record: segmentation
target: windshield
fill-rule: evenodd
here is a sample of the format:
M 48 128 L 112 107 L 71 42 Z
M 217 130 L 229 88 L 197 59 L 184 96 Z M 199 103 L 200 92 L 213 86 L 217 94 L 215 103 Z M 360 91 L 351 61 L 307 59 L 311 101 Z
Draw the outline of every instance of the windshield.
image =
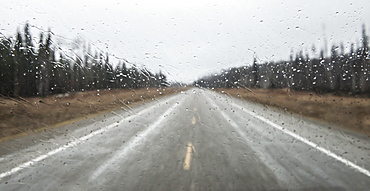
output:
M 367 190 L 370 186 L 370 51 L 370 2 L 366 0 L 350 1 L 311 1 L 281 0 L 244 1 L 204 0 L 174 1 L 160 0 L 120 1 L 116 0 L 96 1 L 33 1 L 20 0 L 2 2 L 0 13 L 0 190 Z

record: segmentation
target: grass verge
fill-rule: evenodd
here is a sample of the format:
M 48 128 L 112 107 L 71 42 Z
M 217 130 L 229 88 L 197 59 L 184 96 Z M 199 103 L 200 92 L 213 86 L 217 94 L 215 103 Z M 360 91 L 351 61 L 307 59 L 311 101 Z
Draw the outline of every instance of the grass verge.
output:
M 73 92 L 68 94 L 58 95 L 52 95 L 45 97 L 35 97 L 14 99 L 7 97 L 0 97 L 0 142 L 13 136 L 27 134 L 31 132 L 39 131 L 69 123 L 70 122 L 87 118 L 121 108 L 129 108 L 131 105 L 154 99 L 165 95 L 169 95 L 184 90 L 180 88 L 144 88 L 142 89 L 134 89 L 130 90 L 126 89 L 121 90 L 117 89 L 88 91 L 82 92 Z
M 276 107 L 285 111 L 294 113 L 326 122 L 337 125 L 344 128 L 353 130 L 364 134 L 370 137 L 370 98 L 366 97 L 359 97 L 339 96 L 331 94 L 325 94 L 319 95 L 312 92 L 302 91 L 291 91 L 288 89 L 249 89 L 251 90 L 243 89 L 215 89 L 215 91 L 219 92 L 243 99 L 269 106 Z

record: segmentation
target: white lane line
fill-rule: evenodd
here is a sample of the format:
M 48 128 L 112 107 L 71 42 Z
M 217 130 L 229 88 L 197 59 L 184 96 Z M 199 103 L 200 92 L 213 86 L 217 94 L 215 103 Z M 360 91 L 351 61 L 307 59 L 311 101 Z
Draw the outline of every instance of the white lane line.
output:
M 264 122 L 287 134 L 296 139 L 320 151 L 328 156 L 333 158 L 354 169 L 364 174 L 365 175 L 370 177 L 370 171 L 364 168 L 359 166 L 352 162 L 334 153 L 329 150 L 319 146 L 319 145 L 295 133 L 267 119 L 240 106 L 235 104 L 236 103 L 232 103 L 233 106 L 238 108 L 243 111 Z
M 166 120 L 171 113 L 172 112 L 178 107 L 184 98 L 182 100 L 178 102 L 173 105 L 152 124 L 146 129 L 135 136 L 128 141 L 127 140 L 128 145 L 124 144 L 116 153 L 116 154 L 96 169 L 92 175 L 89 179 L 90 182 L 95 180 L 96 179 L 111 165 L 116 161 L 117 161 L 121 158 L 127 155 L 130 150 L 134 150 L 134 147 L 136 147 L 145 142 L 146 137 L 158 126 Z
M 242 107 L 234 103 L 231 103 L 232 106 L 238 108 L 244 112 L 249 114 L 258 119 L 274 127 L 279 130 L 308 145 L 320 151 L 328 156 L 333 158 L 338 161 L 352 168 L 365 175 L 370 177 L 370 171 L 364 168 L 359 166 L 352 162 L 322 147 L 321 147 L 317 144 L 293 132 L 288 130 L 277 124 L 261 116 Z M 225 117 L 233 127 L 237 127 L 237 126 L 224 112 L 220 110 L 221 114 Z M 208 100 L 213 106 L 217 107 L 215 103 L 207 96 Z M 238 132 L 242 132 L 239 129 Z M 238 129 L 240 128 L 235 128 Z M 243 132 L 242 135 L 244 134 Z
M 29 161 L 23 163 L 15 167 L 8 171 L 4 172 L 0 174 L 0 179 L 11 175 L 21 170 L 29 167 L 33 165 L 38 162 L 67 149 L 73 147 L 82 142 L 96 135 L 100 134 L 113 128 L 118 126 L 118 124 L 127 121 L 129 121 L 138 116 L 140 116 L 149 111 L 157 107 L 160 104 L 156 104 L 152 106 L 140 111 L 136 115 L 132 115 L 125 118 L 121 120 L 117 123 L 117 122 L 111 124 L 105 127 L 92 132 L 69 143 L 53 150 L 48 152 L 48 153 L 41 155 Z M 178 96 L 174 96 L 169 100 L 162 100 L 168 102 L 169 102 L 173 100 L 173 99 Z

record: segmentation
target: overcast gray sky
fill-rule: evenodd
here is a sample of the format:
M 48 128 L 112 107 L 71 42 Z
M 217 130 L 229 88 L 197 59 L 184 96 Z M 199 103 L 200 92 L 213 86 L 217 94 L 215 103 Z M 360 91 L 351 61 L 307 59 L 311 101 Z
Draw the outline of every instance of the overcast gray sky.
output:
M 178 1 L 174 0 L 142 0 L 138 1 L 110 0 L 99 1 L 89 0 L 16 0 L 2 2 L 0 8 L 0 32 L 7 36 L 14 36 L 16 29 L 27 21 L 33 26 L 34 36 L 38 36 L 39 30 L 46 30 L 50 27 L 53 32 L 58 35 L 55 39 L 56 43 L 70 43 L 77 37 L 81 37 L 92 43 L 94 47 L 110 53 L 112 57 L 124 58 L 131 62 L 155 71 L 162 70 L 172 80 L 189 82 L 207 74 L 218 72 L 222 69 L 250 64 L 255 54 L 262 61 L 288 59 L 291 49 L 298 50 L 311 48 L 313 43 L 318 48 L 322 48 L 324 44 L 323 37 L 327 37 L 328 45 L 343 42 L 348 50 L 351 42 L 360 42 L 362 24 L 366 24 L 367 34 L 370 34 L 370 0 L 313 0 L 309 1 L 291 0 L 189 0 Z

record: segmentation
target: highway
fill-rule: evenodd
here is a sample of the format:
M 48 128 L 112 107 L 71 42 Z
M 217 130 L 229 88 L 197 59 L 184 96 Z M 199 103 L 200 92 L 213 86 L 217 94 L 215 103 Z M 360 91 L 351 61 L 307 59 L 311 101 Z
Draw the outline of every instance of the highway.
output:
M 120 110 L 39 133 L 35 133 L 0 143 L 0 190 L 337 190 L 368 190 L 370 186 L 370 139 L 366 136 L 292 114 L 276 109 L 235 98 L 208 90 L 194 88 L 184 92 L 162 98 L 124 110 Z

